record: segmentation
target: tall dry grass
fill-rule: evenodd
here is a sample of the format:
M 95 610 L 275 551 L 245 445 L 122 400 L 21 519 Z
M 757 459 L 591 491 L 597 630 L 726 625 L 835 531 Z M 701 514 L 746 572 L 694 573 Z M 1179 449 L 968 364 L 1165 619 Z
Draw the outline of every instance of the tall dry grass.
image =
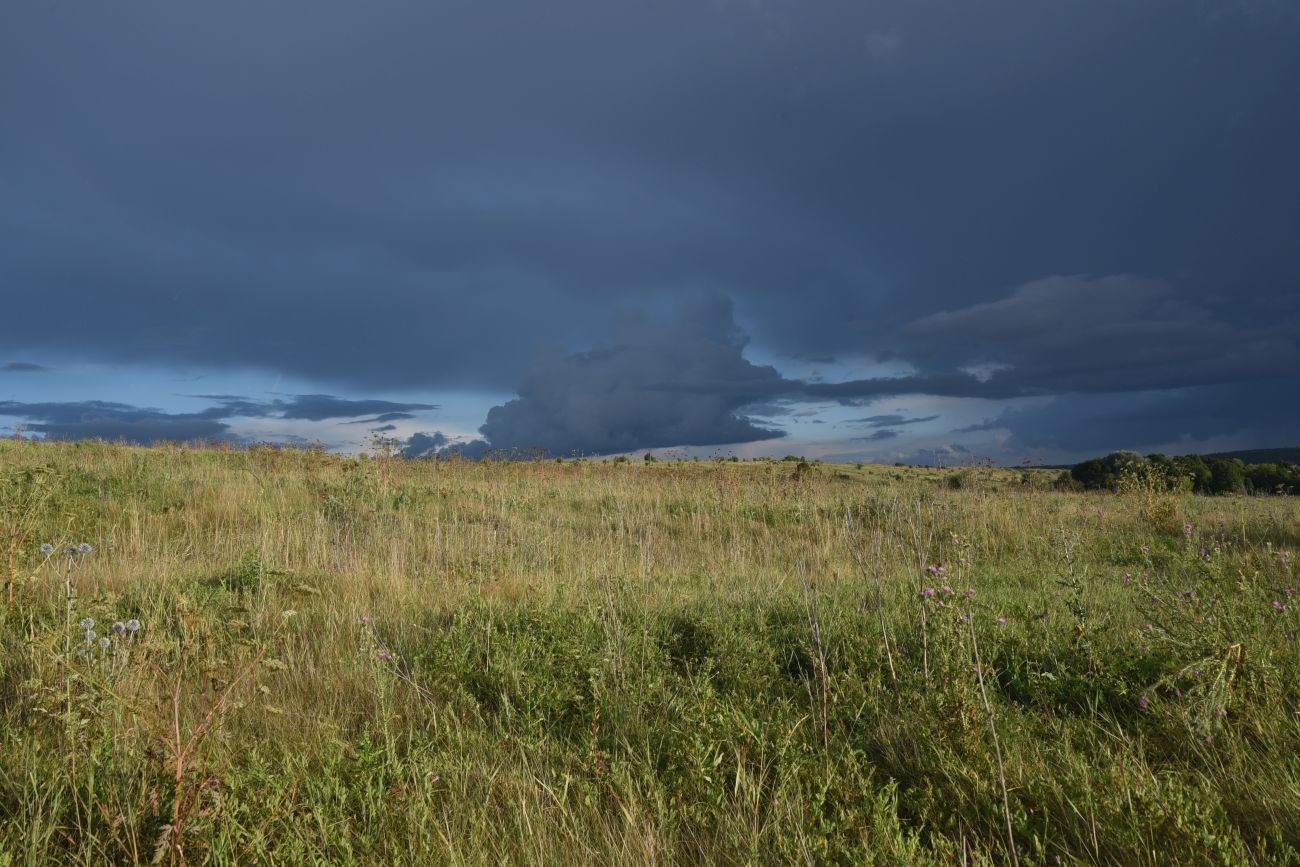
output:
M 757 463 L 432 463 L 271 450 L 231 451 L 0 442 L 0 538 L 14 600 L 5 607 L 0 665 L 0 863 L 737 863 L 1101 863 L 1294 863 L 1300 860 L 1300 661 L 1294 552 L 1300 547 L 1300 508 L 1290 499 L 1055 493 L 1046 474 Z M 134 637 L 111 628 L 133 617 L 144 625 Z M 64 546 L 85 541 L 93 552 L 63 556 Z M 96 621 L 89 644 L 80 620 Z

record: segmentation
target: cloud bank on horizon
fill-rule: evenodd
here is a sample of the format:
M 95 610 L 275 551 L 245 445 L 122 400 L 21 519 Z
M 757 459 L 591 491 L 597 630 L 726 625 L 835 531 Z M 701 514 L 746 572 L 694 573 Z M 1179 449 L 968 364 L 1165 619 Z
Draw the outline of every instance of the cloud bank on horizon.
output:
M 47 437 L 153 439 L 247 438 L 247 419 L 294 423 L 296 431 L 394 434 L 413 456 L 450 448 L 602 453 L 683 446 L 786 450 L 877 459 L 980 452 L 1054 459 L 1122 447 L 1179 449 L 1291 445 L 1300 426 L 1300 209 L 1299 16 L 1290 4 L 1231 0 L 962 3 L 633 2 L 629 0 L 406 4 L 397 0 L 198 4 L 130 0 L 107 7 L 19 4 L 0 13 L 0 198 L 0 415 Z M 67 370 L 202 372 L 203 407 L 66 374 Z M 308 384 L 301 394 L 252 396 L 233 383 L 250 369 Z M 496 404 L 475 420 L 453 418 L 460 395 Z

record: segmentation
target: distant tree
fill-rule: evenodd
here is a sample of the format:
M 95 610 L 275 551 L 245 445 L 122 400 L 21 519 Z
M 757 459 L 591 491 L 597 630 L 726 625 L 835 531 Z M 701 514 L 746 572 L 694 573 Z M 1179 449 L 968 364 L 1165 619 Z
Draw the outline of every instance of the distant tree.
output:
M 1210 493 L 1212 485 L 1212 474 L 1209 466 L 1200 455 L 1186 455 L 1176 457 L 1172 459 L 1177 471 L 1181 476 L 1190 478 L 1193 491 L 1197 493 Z
M 1211 460 L 1209 466 L 1211 475 L 1210 492 L 1215 494 L 1242 493 L 1246 488 L 1246 476 L 1244 464 L 1239 460 Z
M 1147 465 L 1148 460 L 1138 453 L 1129 451 L 1112 452 L 1101 458 L 1096 458 L 1076 464 L 1070 471 L 1073 478 L 1086 489 L 1116 489 L 1125 474 L 1135 472 Z

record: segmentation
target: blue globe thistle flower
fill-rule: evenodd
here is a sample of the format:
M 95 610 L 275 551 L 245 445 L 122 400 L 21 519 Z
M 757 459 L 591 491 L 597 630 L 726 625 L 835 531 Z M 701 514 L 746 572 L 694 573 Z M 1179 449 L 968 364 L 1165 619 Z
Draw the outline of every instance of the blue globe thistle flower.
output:
M 142 628 L 141 622 L 137 619 L 131 618 L 125 624 L 125 629 L 133 635 Z
M 120 621 L 117 621 L 112 624 L 110 628 L 116 635 L 121 636 L 126 633 L 126 627 L 124 623 Z
M 82 542 L 76 546 L 76 551 L 78 554 L 85 555 L 90 553 L 93 551 L 93 547 L 90 543 Z
M 45 543 L 40 546 L 40 554 L 47 557 L 53 554 L 55 549 L 53 545 L 49 543 Z
M 107 651 L 111 645 L 111 640 L 106 636 L 100 638 L 98 643 L 101 650 Z
M 87 631 L 91 630 L 95 627 L 95 622 L 93 618 L 87 617 L 82 619 L 79 623 L 80 628 Z

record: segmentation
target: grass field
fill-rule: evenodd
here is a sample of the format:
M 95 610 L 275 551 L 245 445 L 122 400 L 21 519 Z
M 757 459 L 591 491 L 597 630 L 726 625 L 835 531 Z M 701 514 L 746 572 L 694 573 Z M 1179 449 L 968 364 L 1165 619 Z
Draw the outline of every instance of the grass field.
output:
M 1296 499 L 1056 493 L 1047 473 L 759 463 L 628 462 L 432 463 L 268 450 L 231 451 L 0 441 L 0 553 L 6 583 L 0 668 L 0 865 L 137 863 L 340 864 L 1298 864 L 1300 848 L 1300 506 Z

